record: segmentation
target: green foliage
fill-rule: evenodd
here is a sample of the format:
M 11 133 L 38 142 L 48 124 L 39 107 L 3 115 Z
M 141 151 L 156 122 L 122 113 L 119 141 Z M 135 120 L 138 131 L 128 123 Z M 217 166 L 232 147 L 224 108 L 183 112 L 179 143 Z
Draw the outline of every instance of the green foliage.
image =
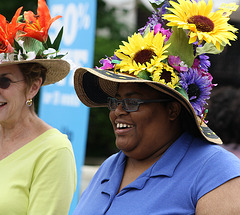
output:
M 167 49 L 168 51 L 168 55 L 179 56 L 182 61 L 184 61 L 190 68 L 193 64 L 194 60 L 193 49 L 193 45 L 188 43 L 189 39 L 185 31 L 182 29 L 175 27 L 173 27 L 173 32 L 171 36 L 167 42 L 167 44 L 171 44 L 169 48 Z
M 108 39 L 118 40 L 122 40 L 124 39 L 130 34 L 131 30 L 132 29 L 129 29 L 128 25 L 119 21 L 118 21 L 116 13 L 116 8 L 107 6 L 105 2 L 102 0 L 97 0 L 97 30 L 100 29 L 108 29 L 110 33 L 110 38 Z M 125 14 L 128 12 L 122 9 L 122 13 Z
M 203 47 L 197 47 L 196 54 L 196 55 L 207 54 L 207 53 L 210 54 L 219 54 L 224 50 L 224 46 L 220 46 L 220 50 L 219 51 L 213 43 L 205 43 Z
M 48 35 L 47 44 L 47 48 L 52 48 L 56 50 L 59 50 L 60 43 L 62 39 L 63 33 L 63 27 L 62 27 L 58 34 L 53 43 L 51 43 L 51 40 L 49 36 Z
M 45 49 L 42 43 L 41 41 L 40 43 L 40 41 L 33 38 L 27 37 L 22 37 L 24 38 L 20 38 L 24 41 L 23 46 L 24 44 L 24 49 L 28 52 L 34 51 L 35 52 L 37 56 L 42 54 L 42 53 Z
M 150 73 L 148 71 L 144 70 L 142 72 L 141 70 L 137 76 L 138 77 L 142 79 L 149 80 L 151 80 L 150 75 Z

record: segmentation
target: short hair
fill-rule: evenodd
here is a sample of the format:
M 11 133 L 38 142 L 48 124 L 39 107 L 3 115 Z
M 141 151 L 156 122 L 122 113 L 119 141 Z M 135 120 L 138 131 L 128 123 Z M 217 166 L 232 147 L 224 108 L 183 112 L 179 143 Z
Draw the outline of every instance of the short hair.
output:
M 27 85 L 27 87 L 30 87 L 34 81 L 35 81 L 40 78 L 42 78 L 42 84 L 43 84 L 46 78 L 46 74 L 47 70 L 45 67 L 38 63 L 21 63 L 23 64 L 18 64 L 18 66 L 24 77 L 25 81 Z

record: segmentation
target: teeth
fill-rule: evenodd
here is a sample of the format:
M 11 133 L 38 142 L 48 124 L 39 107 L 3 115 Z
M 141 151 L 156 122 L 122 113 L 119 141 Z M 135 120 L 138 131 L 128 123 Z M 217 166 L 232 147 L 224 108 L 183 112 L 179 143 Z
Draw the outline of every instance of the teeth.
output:
M 0 102 L 0 106 L 1 105 L 7 104 L 4 102 Z
M 117 123 L 117 128 L 129 128 L 133 127 L 133 125 L 129 125 L 121 123 Z

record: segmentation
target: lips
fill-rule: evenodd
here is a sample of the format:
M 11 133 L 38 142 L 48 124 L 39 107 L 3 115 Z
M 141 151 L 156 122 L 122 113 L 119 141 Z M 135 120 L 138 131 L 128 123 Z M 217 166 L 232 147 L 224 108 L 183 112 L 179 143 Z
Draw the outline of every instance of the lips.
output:
M 3 106 L 7 104 L 6 102 L 0 102 L 0 106 Z

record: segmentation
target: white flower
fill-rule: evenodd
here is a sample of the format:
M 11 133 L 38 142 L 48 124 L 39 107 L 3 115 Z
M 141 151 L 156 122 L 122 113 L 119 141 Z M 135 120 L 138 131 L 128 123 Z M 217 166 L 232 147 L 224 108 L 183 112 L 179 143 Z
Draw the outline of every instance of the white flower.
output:
M 25 55 L 27 55 L 27 59 L 25 60 L 32 60 L 36 58 L 36 55 L 34 51 L 30 51 L 32 52 L 29 52 Z
M 43 51 L 43 54 L 46 55 L 47 55 L 47 59 L 50 59 L 55 57 L 57 52 L 56 50 L 52 48 L 48 48 L 48 49 Z
M 6 60 L 6 58 L 5 53 L 0 53 L 0 62 L 2 62 Z
M 15 54 L 13 53 L 8 53 L 7 56 L 7 61 L 14 61 Z

